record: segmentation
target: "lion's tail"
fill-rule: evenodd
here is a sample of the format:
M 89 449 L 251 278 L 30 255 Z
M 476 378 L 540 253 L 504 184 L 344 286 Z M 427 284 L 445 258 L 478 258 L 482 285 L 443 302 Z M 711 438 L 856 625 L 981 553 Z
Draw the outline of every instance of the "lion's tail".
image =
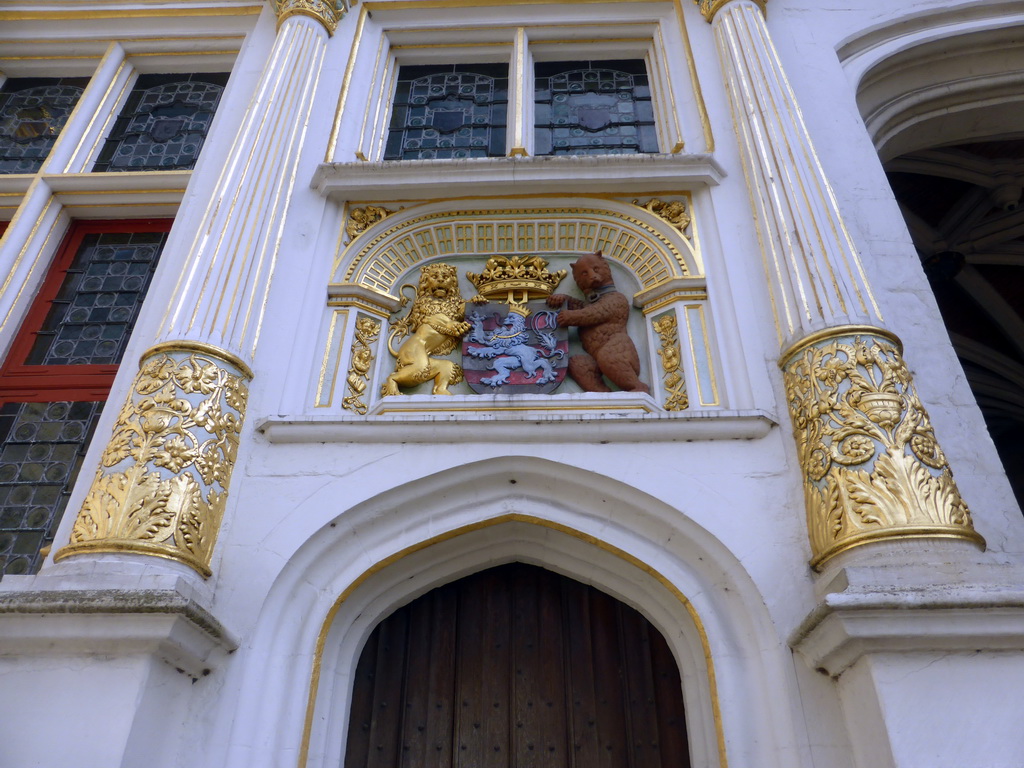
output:
M 458 384 L 464 381 L 464 372 L 462 367 L 458 363 L 453 363 L 453 371 L 450 383 L 453 385 Z

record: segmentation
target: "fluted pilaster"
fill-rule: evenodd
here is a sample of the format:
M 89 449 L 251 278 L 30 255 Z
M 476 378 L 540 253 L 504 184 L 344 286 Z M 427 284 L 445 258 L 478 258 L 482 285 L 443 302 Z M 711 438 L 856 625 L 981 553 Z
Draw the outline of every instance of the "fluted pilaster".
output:
M 260 334 L 266 302 L 278 257 L 285 217 L 296 182 L 296 172 L 330 31 L 337 22 L 336 5 L 312 0 L 280 0 L 278 35 L 230 153 L 225 159 L 209 205 L 198 226 L 153 347 L 143 355 L 132 390 L 121 411 L 89 493 L 74 526 L 70 544 L 57 553 L 56 559 L 88 553 L 125 552 L 154 555 L 185 563 L 206 576 L 223 514 L 245 414 L 251 361 Z
M 972 523 L 902 357 L 900 340 L 880 327 L 882 319 L 860 259 L 810 137 L 765 22 L 764 3 L 751 0 L 700 0 L 701 11 L 712 24 L 731 104 L 780 342 L 788 346 L 780 358 L 804 481 L 813 566 L 818 567 L 835 554 L 861 544 L 890 538 L 955 537 L 983 544 Z

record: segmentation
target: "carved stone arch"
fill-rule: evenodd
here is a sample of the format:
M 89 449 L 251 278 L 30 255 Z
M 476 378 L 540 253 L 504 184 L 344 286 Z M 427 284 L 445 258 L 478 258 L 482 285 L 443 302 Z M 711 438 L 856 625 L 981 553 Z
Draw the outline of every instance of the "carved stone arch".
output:
M 383 294 L 395 295 L 404 275 L 423 263 L 436 259 L 475 256 L 545 254 L 576 255 L 601 250 L 608 259 L 618 263 L 635 276 L 639 292 L 647 292 L 679 279 L 704 277 L 696 226 L 691 215 L 676 219 L 676 225 L 651 210 L 661 201 L 638 201 L 634 204 L 602 199 L 556 198 L 515 202 L 500 200 L 478 200 L 469 205 L 464 201 L 417 205 L 393 212 L 354 237 L 338 255 L 334 265 L 332 283 L 355 285 Z M 689 193 L 681 193 L 673 199 L 689 209 L 691 203 Z
M 552 272 L 565 269 L 581 255 L 600 250 L 611 264 L 617 289 L 630 297 L 640 310 L 630 316 L 628 332 L 641 354 L 641 376 L 665 411 L 728 407 L 719 381 L 722 375 L 714 318 L 706 287 L 698 221 L 691 192 L 682 192 L 657 198 L 626 200 L 590 197 L 536 197 L 523 200 L 487 199 L 431 202 L 391 211 L 380 206 L 350 207 L 345 230 L 350 239 L 336 256 L 328 289 L 328 304 L 335 309 L 325 314 L 323 332 L 327 346 L 320 369 L 345 369 L 347 353 L 358 347 L 377 365 L 363 377 L 366 395 L 358 397 L 358 413 L 376 413 L 381 399 L 376 394 L 392 363 L 380 339 L 387 337 L 387 319 L 400 309 L 403 286 L 416 286 L 419 272 L 426 264 L 444 262 L 456 267 L 458 273 L 482 272 L 489 257 L 538 255 L 549 263 Z M 360 321 L 374 328 L 375 345 L 349 335 L 333 336 L 338 317 L 350 311 L 365 318 Z M 333 401 L 321 386 L 315 396 L 318 407 Z M 476 292 L 467 278 L 461 278 L 464 299 Z M 572 294 L 575 289 L 571 279 L 564 279 L 557 291 Z M 559 393 L 579 392 L 575 382 L 565 381 Z
M 610 479 L 561 464 L 528 457 L 507 457 L 466 464 L 401 486 L 349 509 L 339 507 L 337 516 L 306 539 L 275 580 L 256 627 L 238 660 L 243 666 L 229 765 L 241 765 L 248 754 L 294 754 L 304 768 L 338 768 L 347 736 L 352 679 L 362 647 L 379 620 L 433 588 L 494 565 L 516 561 L 539 566 L 592 586 L 639 610 L 664 636 L 680 670 L 693 764 L 711 767 L 761 760 L 761 765 L 782 767 L 794 725 L 787 713 L 774 706 L 780 688 L 790 684 L 786 675 L 787 650 L 779 644 L 759 593 L 734 556 L 703 528 L 664 503 Z M 270 685 L 280 694 L 271 701 L 260 694 Z M 764 755 L 778 756 L 782 763 L 764 763 Z M 297 519 L 312 511 L 298 508 Z M 277 659 L 269 668 L 261 659 Z

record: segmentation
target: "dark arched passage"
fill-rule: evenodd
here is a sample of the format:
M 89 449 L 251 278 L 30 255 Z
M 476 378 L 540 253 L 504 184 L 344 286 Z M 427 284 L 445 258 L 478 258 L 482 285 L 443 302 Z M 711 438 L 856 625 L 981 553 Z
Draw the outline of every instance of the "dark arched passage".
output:
M 538 567 L 515 563 L 483 571 L 435 589 L 392 614 L 375 629 L 360 656 L 354 689 L 345 768 L 530 768 L 686 768 L 689 764 L 680 680 L 677 666 L 662 635 L 636 611 L 600 591 Z

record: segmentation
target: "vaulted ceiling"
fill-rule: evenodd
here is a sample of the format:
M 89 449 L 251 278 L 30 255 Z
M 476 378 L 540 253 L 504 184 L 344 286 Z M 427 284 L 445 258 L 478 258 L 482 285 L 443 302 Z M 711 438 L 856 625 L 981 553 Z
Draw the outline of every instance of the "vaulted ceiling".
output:
M 1015 136 L 915 151 L 887 161 L 885 168 L 930 281 L 951 338 L 1001 456 L 1019 502 L 1024 506 L 1024 199 L 1024 139 Z

